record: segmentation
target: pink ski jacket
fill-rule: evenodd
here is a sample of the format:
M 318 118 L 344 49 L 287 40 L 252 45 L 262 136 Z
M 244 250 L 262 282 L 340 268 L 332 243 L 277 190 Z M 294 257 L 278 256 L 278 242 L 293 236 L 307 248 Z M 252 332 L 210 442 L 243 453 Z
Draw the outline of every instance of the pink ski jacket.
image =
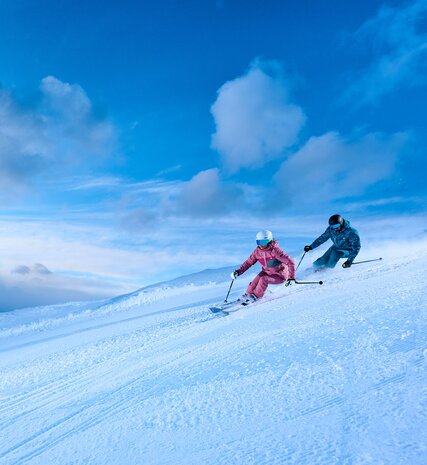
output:
M 240 267 L 237 271 L 239 275 L 243 274 L 246 271 L 258 261 L 262 267 L 262 271 L 271 276 L 281 276 L 284 280 L 291 279 L 295 279 L 295 266 L 293 260 L 285 253 L 281 249 L 276 241 L 272 241 L 265 250 L 260 247 L 257 247 L 250 256 Z

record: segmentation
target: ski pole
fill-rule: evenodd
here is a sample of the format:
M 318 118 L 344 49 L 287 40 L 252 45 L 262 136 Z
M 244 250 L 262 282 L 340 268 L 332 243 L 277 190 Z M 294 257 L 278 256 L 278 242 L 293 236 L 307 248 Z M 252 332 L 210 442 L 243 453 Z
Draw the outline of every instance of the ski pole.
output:
M 369 262 L 380 261 L 382 260 L 381 256 L 380 258 L 367 260 L 355 262 L 352 263 L 352 265 L 360 264 Z
M 297 266 L 295 271 L 298 270 L 299 267 L 306 254 L 306 253 L 305 251 L 301 258 Z
M 235 280 L 233 279 L 232 278 L 230 285 L 230 287 L 229 287 L 227 295 L 224 301 L 224 303 L 227 303 L 227 300 L 229 296 L 231 289 Z
M 299 281 L 295 280 L 293 281 L 297 284 L 316 284 L 323 285 L 323 281 Z
M 323 283 L 323 281 L 298 281 L 294 279 L 289 279 L 285 284 L 285 286 L 289 286 L 291 283 L 291 281 L 293 281 L 297 284 L 317 284 L 322 285 Z

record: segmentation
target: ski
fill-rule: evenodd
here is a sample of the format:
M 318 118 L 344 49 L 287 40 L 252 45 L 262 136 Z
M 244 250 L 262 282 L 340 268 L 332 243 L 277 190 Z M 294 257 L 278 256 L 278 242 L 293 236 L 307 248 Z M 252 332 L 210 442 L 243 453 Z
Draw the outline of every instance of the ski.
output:
M 210 311 L 213 313 L 218 313 L 223 311 L 223 307 L 217 306 L 212 306 L 214 307 L 209 307 Z
M 215 314 L 221 314 L 225 316 L 240 310 L 243 308 L 260 304 L 277 300 L 287 296 L 289 294 L 280 294 L 282 295 L 264 297 L 255 301 L 234 301 L 223 304 L 220 304 L 215 306 L 209 307 L 210 311 Z
M 240 307 L 243 303 L 243 301 L 241 301 L 235 300 L 235 301 L 223 303 L 215 306 L 209 307 L 210 311 L 213 313 L 219 313 L 221 312 L 225 314 L 228 314 L 228 310 L 235 306 Z
M 209 308 L 212 313 L 217 314 L 227 315 L 229 314 L 224 308 L 218 307 L 211 307 Z

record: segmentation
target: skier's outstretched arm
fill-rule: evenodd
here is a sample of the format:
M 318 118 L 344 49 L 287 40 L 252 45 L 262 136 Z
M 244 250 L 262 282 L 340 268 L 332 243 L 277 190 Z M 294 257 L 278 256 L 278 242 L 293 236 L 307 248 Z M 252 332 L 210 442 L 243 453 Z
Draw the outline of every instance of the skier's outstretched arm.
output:
M 314 240 L 310 247 L 313 249 L 316 248 L 331 238 L 330 228 L 328 227 L 323 234 L 318 237 L 318 238 Z
M 247 260 L 236 270 L 239 276 L 241 275 L 257 262 L 257 258 L 255 256 L 255 252 L 253 252 Z

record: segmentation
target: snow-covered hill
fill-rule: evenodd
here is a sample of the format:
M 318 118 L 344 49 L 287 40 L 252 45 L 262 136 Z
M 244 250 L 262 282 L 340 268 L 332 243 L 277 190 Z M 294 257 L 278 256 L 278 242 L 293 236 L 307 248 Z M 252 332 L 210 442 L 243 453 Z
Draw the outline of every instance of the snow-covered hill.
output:
M 209 305 L 223 300 L 229 284 L 228 269 L 207 271 L 107 301 L 28 309 L 0 315 L 0 429 L 0 464 L 142 465 L 193 464 L 308 464 L 427 464 L 427 309 L 426 300 L 427 242 L 411 245 L 399 244 L 384 251 L 384 261 L 314 275 L 325 280 L 325 286 L 275 286 L 264 302 L 224 317 L 209 313 Z M 236 281 L 232 296 L 242 292 L 251 276 Z M 303 271 L 300 278 L 314 277 Z

